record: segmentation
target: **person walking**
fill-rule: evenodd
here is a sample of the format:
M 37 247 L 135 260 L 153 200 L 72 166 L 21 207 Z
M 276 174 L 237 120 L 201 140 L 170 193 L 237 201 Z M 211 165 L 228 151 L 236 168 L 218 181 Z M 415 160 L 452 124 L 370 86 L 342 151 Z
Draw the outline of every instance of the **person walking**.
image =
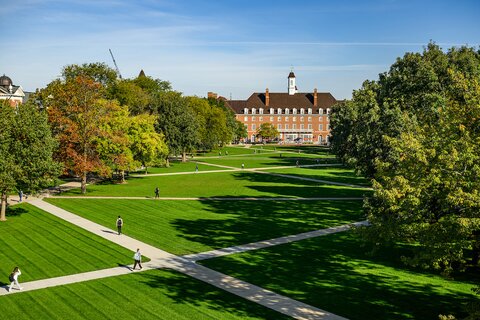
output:
M 155 193 L 155 199 L 159 198 L 159 190 L 158 186 L 157 186 L 154 191 Z
M 21 189 L 19 192 L 19 202 L 22 202 L 23 196 L 23 192 Z
M 120 215 L 119 215 L 116 221 L 117 231 L 118 229 L 118 235 L 121 235 L 122 232 L 123 220 Z
M 241 168 L 243 171 L 244 167 L 244 163 L 241 164 Z
M 195 167 L 195 172 L 198 172 L 198 162 Z
M 23 289 L 20 285 L 18 281 L 18 278 L 21 274 L 21 272 L 18 266 L 16 266 L 13 270 L 11 274 L 9 275 L 9 279 L 11 283 L 8 288 L 8 292 L 10 292 L 14 284 L 18 287 L 19 291 Z
M 297 160 L 296 163 L 296 167 L 299 167 L 299 160 Z
M 137 250 L 134 254 L 134 265 L 132 269 L 132 270 L 136 270 L 135 269 L 138 263 L 138 265 L 140 268 L 140 270 L 142 270 L 141 259 L 142 256 L 139 248 L 137 248 Z

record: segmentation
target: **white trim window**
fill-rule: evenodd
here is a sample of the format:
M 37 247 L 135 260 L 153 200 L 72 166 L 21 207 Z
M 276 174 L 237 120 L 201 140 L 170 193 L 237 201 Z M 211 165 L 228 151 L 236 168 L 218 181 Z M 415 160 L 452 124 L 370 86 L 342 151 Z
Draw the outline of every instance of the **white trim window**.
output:
M 278 124 L 277 127 L 278 130 L 281 130 L 282 128 L 282 124 Z
M 248 108 L 244 108 L 244 114 L 248 114 Z
M 264 109 L 262 108 L 259 109 L 259 114 L 263 115 L 263 113 Z
M 304 130 L 305 129 L 304 124 L 301 124 L 300 127 L 301 130 Z
M 300 109 L 300 114 L 305 114 L 305 109 L 303 108 Z
M 263 121 L 263 116 L 260 116 L 259 119 L 259 121 Z
M 288 130 L 289 129 L 289 125 L 287 124 L 285 124 L 285 130 Z
M 311 130 L 312 128 L 312 124 L 308 124 L 308 129 Z
M 251 119 L 253 121 L 257 120 L 256 119 L 256 116 L 252 116 Z
M 292 117 L 294 122 L 298 121 L 297 120 L 297 117 L 293 116 L 295 117 Z
M 308 114 L 312 114 L 312 108 L 308 108 Z
M 301 123 L 302 122 L 304 122 L 304 117 L 302 115 L 300 118 Z
M 272 116 L 270 116 L 270 122 L 273 122 L 274 121 L 274 117 Z
M 244 119 L 244 121 L 248 121 L 248 116 L 245 116 Z
M 255 131 L 256 129 L 256 124 L 252 124 L 252 131 Z
M 270 114 L 274 114 L 274 108 L 270 108 Z
M 282 118 L 283 117 L 278 116 L 277 118 L 277 122 L 278 120 L 280 122 Z
M 308 118 L 308 122 L 311 122 L 312 121 L 312 117 L 309 116 Z
M 297 109 L 295 108 L 293 108 L 293 114 L 297 114 Z
M 293 124 L 292 127 L 293 130 L 296 130 L 296 124 Z
M 252 108 L 251 111 L 252 114 L 256 114 L 256 108 Z
M 282 114 L 282 109 L 281 108 L 277 108 L 277 114 Z
M 323 131 L 323 124 L 319 124 L 319 131 Z

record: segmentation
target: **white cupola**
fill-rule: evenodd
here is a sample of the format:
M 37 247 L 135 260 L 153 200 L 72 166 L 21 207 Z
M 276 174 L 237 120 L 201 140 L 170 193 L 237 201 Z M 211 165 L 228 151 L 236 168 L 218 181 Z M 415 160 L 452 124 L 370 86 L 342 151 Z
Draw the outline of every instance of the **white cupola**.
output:
M 295 76 L 292 69 L 292 71 L 289 73 L 288 80 L 288 91 L 289 95 L 294 95 L 297 91 L 295 80 Z

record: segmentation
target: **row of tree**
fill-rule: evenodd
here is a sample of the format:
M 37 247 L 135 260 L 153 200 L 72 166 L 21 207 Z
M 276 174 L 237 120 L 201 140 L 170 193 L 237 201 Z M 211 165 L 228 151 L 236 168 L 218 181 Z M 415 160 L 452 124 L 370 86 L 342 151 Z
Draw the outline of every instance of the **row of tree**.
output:
M 382 73 L 377 81 L 365 81 L 361 89 L 354 91 L 353 98 L 333 108 L 331 118 L 333 150 L 343 162 L 352 166 L 360 173 L 372 179 L 375 194 L 366 201 L 365 208 L 371 226 L 362 231 L 369 241 L 377 246 L 401 242 L 420 244 L 414 256 L 404 257 L 405 261 L 413 265 L 438 268 L 446 272 L 479 265 L 480 241 L 480 52 L 473 48 L 465 47 L 453 48 L 444 53 L 437 45 L 430 43 L 422 53 L 408 53 L 394 63 L 388 72 Z
M 5 219 L 6 198 L 14 189 L 33 193 L 46 186 L 62 173 L 80 176 L 82 193 L 86 193 L 87 177 L 93 173 L 105 177 L 116 173 L 121 181 L 125 181 L 125 172 L 141 166 L 145 167 L 162 164 L 168 165 L 168 157 L 181 155 L 184 162 L 188 153 L 198 150 L 210 150 L 247 136 L 244 124 L 235 119 L 235 115 L 221 99 L 204 99 L 197 97 L 186 97 L 172 89 L 169 82 L 149 77 L 142 72 L 136 79 L 118 79 L 115 71 L 102 62 L 79 65 L 70 65 L 63 68 L 61 77 L 35 93 L 28 103 L 13 108 L 7 103 L 1 103 L 0 130 L 0 188 L 2 203 L 1 220 Z

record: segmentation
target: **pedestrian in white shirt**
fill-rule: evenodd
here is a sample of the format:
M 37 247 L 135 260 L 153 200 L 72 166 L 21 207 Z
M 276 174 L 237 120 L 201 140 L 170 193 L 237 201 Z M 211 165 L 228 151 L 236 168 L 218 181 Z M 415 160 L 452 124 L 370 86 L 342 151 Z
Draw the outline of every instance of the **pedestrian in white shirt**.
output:
M 136 270 L 135 269 L 137 265 L 137 263 L 140 268 L 140 270 L 142 269 L 141 260 L 142 256 L 139 248 L 137 248 L 137 250 L 134 254 L 134 258 L 135 262 L 132 270 Z
M 19 291 L 23 289 L 20 285 L 18 281 L 18 278 L 21 274 L 21 272 L 18 266 L 16 267 L 15 267 L 9 277 L 9 279 L 11 282 L 11 283 L 8 288 L 8 292 L 10 292 L 14 284 L 18 287 Z

